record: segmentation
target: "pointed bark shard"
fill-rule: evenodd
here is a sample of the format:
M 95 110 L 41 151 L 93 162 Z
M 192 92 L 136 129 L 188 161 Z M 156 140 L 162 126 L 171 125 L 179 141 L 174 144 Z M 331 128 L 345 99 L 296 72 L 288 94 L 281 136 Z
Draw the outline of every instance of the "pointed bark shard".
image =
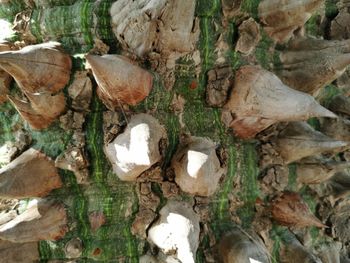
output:
M 269 263 L 271 262 L 268 254 L 268 250 L 258 236 L 254 234 L 253 235 L 247 234 L 238 229 L 235 229 L 224 235 L 219 244 L 218 249 L 219 255 L 222 259 L 222 263 L 235 263 L 252 262 Z
M 305 122 L 292 122 L 287 125 L 273 141 L 275 145 L 275 149 L 283 159 L 284 163 L 287 164 L 297 161 L 303 158 L 325 152 L 329 152 L 340 151 L 344 149 L 348 144 L 347 142 L 335 140 L 315 130 L 309 125 Z
M 271 205 L 271 211 L 272 217 L 277 223 L 286 226 L 301 227 L 315 226 L 321 228 L 327 227 L 318 218 L 313 215 L 308 206 L 302 199 L 298 193 L 290 192 L 285 191 L 278 196 L 273 199 Z
M 0 196 L 6 198 L 15 198 L 17 199 L 33 197 L 44 197 L 52 190 L 63 186 L 57 170 L 54 165 L 54 162 L 37 150 L 31 148 L 22 154 L 10 163 L 0 169 Z
M 102 55 L 104 56 L 87 55 L 86 59 L 91 67 L 94 76 L 96 81 L 99 86 L 98 91 L 99 96 L 106 106 L 112 109 L 122 106 L 120 104 L 136 105 L 147 97 L 152 89 L 153 81 L 153 76 L 147 71 L 134 64 L 125 57 L 117 55 Z
M 320 131 L 326 135 L 335 139 L 344 141 L 349 142 L 350 142 L 350 120 L 346 119 L 347 118 L 338 117 L 337 119 L 321 118 L 320 121 Z
M 350 98 L 340 94 L 332 98 L 329 105 L 329 109 L 337 113 L 346 114 L 344 115 L 350 116 Z
M 199 225 L 199 217 L 187 203 L 174 201 L 169 201 L 159 212 L 160 216 L 159 220 L 152 225 L 148 233 L 148 239 L 162 250 L 166 254 L 172 254 L 176 253 L 176 257 L 180 262 L 195 263 L 196 253 L 199 243 L 199 234 L 200 230 Z
M 49 42 L 47 43 L 29 46 L 17 51 L 8 51 L 0 52 L 0 67 L 10 74 L 16 81 L 21 89 L 28 99 L 29 103 L 14 98 L 10 98 L 11 103 L 16 107 L 20 114 L 29 124 L 34 129 L 43 129 L 48 127 L 65 109 L 65 101 L 64 94 L 60 92 L 69 81 L 71 68 L 71 58 L 60 49 L 60 44 L 56 42 Z
M 17 99 L 9 95 L 8 98 L 24 120 L 30 125 L 32 129 L 36 130 L 40 130 L 49 127 L 52 123 L 60 114 L 64 112 L 65 108 L 65 95 L 61 92 L 56 95 L 44 94 L 27 95 L 29 102 Z
M 22 243 L 46 240 L 54 241 L 63 237 L 68 230 L 67 221 L 67 217 L 65 209 L 63 205 L 53 201 L 43 200 L 35 200 L 28 206 L 27 210 L 12 220 L 0 226 L 0 239 L 16 243 Z
M 303 27 L 303 26 L 315 11 L 320 8 L 323 2 L 322 0 L 302 0 L 298 1 L 292 0 L 264 0 L 260 2 L 258 9 L 259 13 L 259 17 L 264 26 L 266 33 L 277 42 L 282 43 L 287 41 L 292 37 L 294 32 Z
M 338 172 L 342 171 L 350 167 L 350 162 L 342 162 L 329 161 L 322 163 L 297 163 L 297 182 L 304 184 L 319 184 L 328 180 L 334 175 Z
M 150 115 L 144 114 L 139 114 L 131 117 L 130 121 L 124 132 L 116 137 L 113 141 L 105 146 L 105 152 L 107 157 L 113 166 L 113 170 L 121 180 L 132 181 L 136 180 L 137 177 L 156 163 L 161 160 L 161 154 L 159 150 L 159 144 L 161 140 L 166 138 L 166 133 L 164 127 L 159 124 L 158 120 Z
M 209 196 L 213 194 L 217 189 L 220 178 L 225 173 L 225 169 L 221 167 L 220 162 L 216 154 L 216 144 L 208 139 L 200 137 L 190 137 L 179 149 L 175 154 L 172 160 L 172 167 L 175 172 L 175 181 L 183 191 L 194 195 Z
M 331 195 L 335 200 L 346 197 L 349 195 L 350 191 L 350 175 L 346 172 L 339 172 L 334 175 L 325 185 L 325 189 L 323 191 L 321 190 L 322 194 L 327 196 Z
M 234 84 L 229 101 L 224 107 L 222 118 L 226 125 L 233 128 L 236 135 L 242 138 L 251 138 L 261 131 L 275 123 L 283 121 L 289 121 L 306 120 L 312 117 L 326 117 L 335 118 L 336 115 L 319 105 L 312 96 L 292 89 L 283 84 L 274 74 L 259 67 L 255 66 L 243 66 L 236 73 Z
M 275 70 L 277 74 L 285 84 L 295 89 L 315 96 L 321 88 L 333 81 L 343 74 L 350 62 L 350 40 L 336 41 L 332 41 L 319 39 L 303 38 L 298 38 L 290 42 L 287 50 L 281 53 L 280 58 L 283 65 Z
M 20 50 L 16 51 L 8 51 L 0 52 L 0 67 L 11 75 L 16 80 L 23 92 L 30 93 L 48 93 L 53 94 L 63 89 L 68 82 L 70 78 L 71 69 L 72 65 L 70 56 L 66 54 L 62 51 L 60 43 L 54 42 L 49 42 L 47 43 L 27 46 Z
M 36 242 L 23 243 L 23 244 L 14 243 L 0 240 L 0 254 L 1 262 L 4 263 L 22 263 L 35 262 L 39 262 L 40 258 L 39 251 L 39 244 Z

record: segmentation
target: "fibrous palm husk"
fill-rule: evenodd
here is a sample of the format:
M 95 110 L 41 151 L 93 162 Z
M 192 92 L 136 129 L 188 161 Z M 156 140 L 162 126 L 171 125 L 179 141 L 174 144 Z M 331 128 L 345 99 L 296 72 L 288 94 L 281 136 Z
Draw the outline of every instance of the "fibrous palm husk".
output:
M 335 118 L 336 115 L 319 105 L 312 96 L 292 89 L 283 84 L 273 73 L 256 66 L 242 66 L 236 73 L 234 84 L 229 100 L 224 107 L 222 118 L 225 124 L 233 129 L 236 135 L 242 138 L 252 138 L 258 133 L 275 123 L 285 121 L 307 120 L 311 117 L 326 117 Z
M 281 62 L 281 67 L 275 70 L 276 73 L 286 85 L 297 90 L 313 95 L 317 95 L 319 90 L 339 77 L 350 63 L 350 40 L 336 41 L 308 38 L 297 38 L 290 42 L 286 51 L 282 52 L 280 56 Z
M 17 216 L 10 221 L 0 226 L 0 239 L 16 243 L 24 243 L 45 240 L 49 240 L 53 241 L 62 238 L 68 230 L 67 223 L 67 217 L 65 209 L 62 204 L 53 201 L 42 199 L 44 200 L 34 200 L 23 213 Z
M 145 99 L 149 94 L 152 88 L 153 82 L 153 78 L 152 74 L 133 63 L 128 58 L 117 55 L 102 55 L 104 56 L 87 55 L 86 59 L 91 67 L 93 74 L 98 85 L 98 95 L 107 107 L 114 109 L 121 106 L 122 104 L 135 105 Z
M 32 148 L 23 153 L 7 165 L 0 169 L 0 196 L 4 198 L 15 198 L 17 199 L 33 197 L 44 197 L 51 191 L 62 186 L 61 180 L 53 161 L 42 153 Z
M 301 0 L 297 1 L 293 0 L 264 0 L 260 2 L 258 9 L 259 11 L 259 17 L 264 26 L 264 29 L 269 36 L 277 42 L 281 43 L 285 42 L 291 38 L 296 30 L 301 28 L 316 10 L 321 7 L 323 1 L 319 0 Z

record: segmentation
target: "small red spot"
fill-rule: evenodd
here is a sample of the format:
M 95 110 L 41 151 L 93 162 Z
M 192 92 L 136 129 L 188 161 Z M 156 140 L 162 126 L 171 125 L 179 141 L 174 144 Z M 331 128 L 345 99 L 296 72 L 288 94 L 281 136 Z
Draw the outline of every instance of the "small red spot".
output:
M 198 83 L 196 81 L 192 81 L 190 85 L 190 89 L 196 89 L 198 87 Z
M 96 248 L 93 252 L 92 254 L 93 256 L 97 256 L 101 254 L 102 250 L 100 248 Z

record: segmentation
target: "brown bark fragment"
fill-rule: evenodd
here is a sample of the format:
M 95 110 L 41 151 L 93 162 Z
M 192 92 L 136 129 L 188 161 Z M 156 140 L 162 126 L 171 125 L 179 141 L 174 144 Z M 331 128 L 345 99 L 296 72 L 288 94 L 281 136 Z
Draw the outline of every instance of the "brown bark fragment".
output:
M 0 254 L 1 262 L 4 263 L 24 263 L 35 262 L 39 261 L 40 257 L 39 252 L 39 247 L 37 242 L 22 243 L 22 244 L 7 242 L 9 241 L 2 241 L 1 239 L 0 244 Z
M 260 33 L 259 24 L 255 22 L 254 18 L 249 18 L 249 19 L 242 22 L 238 29 L 239 31 L 239 38 L 236 44 L 235 50 L 240 52 L 246 55 L 248 55 L 252 53 L 259 42 L 261 38 Z
M 67 218 L 65 209 L 63 205 L 52 201 L 44 200 L 38 200 L 38 201 L 29 206 L 26 211 L 16 217 L 12 220 L 0 226 L 0 239 L 18 243 L 23 243 L 44 240 L 49 240 L 53 241 L 62 238 L 68 230 L 67 223 Z
M 259 16 L 260 20 L 264 25 L 264 29 L 268 35 L 272 38 L 277 42 L 282 43 L 288 41 L 292 37 L 294 32 L 301 28 L 311 16 L 313 12 L 320 8 L 323 2 L 322 0 L 303 0 L 299 1 L 291 0 L 262 0 L 259 5 Z
M 233 82 L 233 72 L 231 68 L 232 67 L 224 66 L 222 67 L 214 68 L 207 73 L 208 78 L 208 82 L 206 90 L 206 102 L 211 106 L 217 107 L 221 107 L 227 102 L 229 90 L 231 89 Z
M 283 192 L 278 196 L 273 199 L 271 203 L 271 211 L 272 217 L 277 223 L 282 225 L 302 228 L 303 227 L 314 226 L 322 228 L 327 227 L 317 218 L 313 215 L 307 205 L 302 199 L 298 193 L 290 192 Z
M 282 157 L 284 164 L 288 164 L 299 160 L 306 157 L 311 156 L 322 153 L 329 152 L 338 152 L 344 150 L 348 145 L 348 143 L 341 141 L 335 140 L 315 130 L 305 122 L 291 122 L 284 128 L 276 138 L 272 140 L 274 146 L 274 150 Z
M 92 95 L 92 83 L 90 79 L 87 75 L 87 71 L 77 71 L 74 75 L 74 80 L 72 84 L 68 87 L 68 93 L 69 95 L 72 99 L 72 107 L 74 110 L 81 111 L 88 111 Z
M 305 163 L 301 163 L 297 164 L 296 173 L 297 171 L 297 182 L 304 184 L 319 184 L 328 180 L 338 172 L 350 167 L 350 162 L 345 162 L 325 161 L 327 162 Z
M 135 181 L 137 177 L 150 168 L 155 164 L 160 161 L 162 157 L 159 149 L 160 141 L 166 138 L 166 133 L 164 127 L 160 125 L 158 121 L 150 115 L 144 114 L 133 115 L 124 132 L 116 137 L 114 140 L 105 146 L 105 152 L 107 157 L 113 166 L 113 170 L 121 180 L 131 181 Z
M 149 94 L 152 88 L 153 82 L 153 76 L 147 71 L 139 67 L 125 57 L 118 55 L 102 55 L 104 56 L 87 55 L 86 59 L 91 67 L 93 74 L 98 85 L 98 95 L 105 105 L 112 110 L 118 107 L 121 107 L 122 104 L 135 105 L 145 99 Z
M 175 172 L 175 181 L 183 191 L 194 195 L 209 196 L 213 194 L 217 190 L 219 181 L 221 177 L 225 172 L 224 167 L 221 167 L 220 162 L 216 154 L 216 144 L 208 139 L 200 137 L 190 137 L 181 145 L 173 157 L 171 165 Z
M 251 262 L 252 259 L 262 263 L 271 263 L 270 258 L 267 250 L 260 238 L 255 234 L 249 234 L 238 229 L 236 229 L 225 234 L 218 245 L 218 249 L 219 255 L 223 263 L 232 263 Z
M 343 74 L 350 62 L 350 40 L 336 41 L 308 38 L 298 38 L 290 42 L 287 50 L 281 53 L 280 57 L 282 64 L 281 68 L 276 69 L 276 73 L 286 85 L 303 92 L 313 95 L 317 95 L 319 90 L 336 79 Z
M 336 117 L 334 114 L 321 106 L 309 95 L 292 89 L 283 84 L 280 79 L 272 73 L 256 66 L 242 66 L 236 73 L 234 84 L 229 100 L 224 107 L 222 118 L 223 122 L 229 127 L 233 128 L 235 134 L 241 138 L 252 138 L 258 133 L 275 123 L 285 121 L 307 120 L 311 117 L 319 117 L 324 116 L 332 118 Z
M 40 197 L 44 197 L 51 191 L 62 186 L 61 180 L 57 170 L 54 165 L 54 162 L 46 156 L 38 151 L 31 148 L 7 165 L 0 169 L 0 196 L 8 198 L 19 198 Z

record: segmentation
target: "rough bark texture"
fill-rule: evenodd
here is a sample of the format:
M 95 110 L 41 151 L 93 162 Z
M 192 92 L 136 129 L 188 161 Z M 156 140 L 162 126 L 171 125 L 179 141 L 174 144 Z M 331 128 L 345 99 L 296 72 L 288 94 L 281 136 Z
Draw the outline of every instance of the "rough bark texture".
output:
M 0 199 L 0 239 L 33 242 L 10 244 L 3 240 L 8 255 L 16 254 L 18 262 L 40 261 L 45 262 L 180 262 L 220 262 L 227 250 L 217 250 L 222 241 L 231 252 L 240 250 L 245 263 L 258 253 L 260 262 L 347 262 L 350 249 L 348 218 L 349 177 L 346 167 L 349 160 L 347 126 L 337 126 L 339 120 L 319 120 L 319 116 L 333 117 L 340 116 L 347 124 L 350 111 L 348 100 L 350 83 L 349 72 L 334 81 L 344 70 L 349 61 L 347 33 L 348 29 L 336 21 L 346 21 L 348 0 L 304 0 L 300 1 L 278 0 L 178 0 L 116 0 L 36 0 L 32 1 L 4 0 L 0 2 L 0 17 L 12 22 L 18 34 L 10 40 L 21 53 L 40 43 L 58 41 L 72 62 L 70 70 L 53 75 L 52 63 L 39 66 L 40 56 L 34 56 L 35 63 L 22 72 L 30 89 L 24 92 L 25 83 L 18 78 L 6 89 L 0 89 L 0 96 L 11 98 L 0 105 L 0 166 L 11 165 L 30 148 L 38 150 L 55 161 L 62 186 L 49 193 L 49 205 L 43 205 L 41 218 L 35 218 L 31 200 Z M 184 193 L 177 184 L 176 173 L 171 165 L 181 142 L 190 137 L 208 138 L 218 146 L 211 145 L 209 155 L 215 159 L 214 168 L 227 168 L 221 178 L 213 180 L 209 197 Z M 119 179 L 103 148 L 122 137 L 132 137 L 133 117 L 141 113 L 153 117 L 161 126 L 151 127 L 141 141 L 133 142 L 136 146 L 129 157 L 133 168 L 142 144 L 156 136 L 155 143 L 142 153 L 147 157 L 155 155 L 154 159 L 132 176 L 133 182 L 126 182 Z M 101 73 L 85 68 L 87 58 L 101 59 L 112 56 L 120 59 L 101 66 Z M 275 197 L 286 191 L 299 192 L 293 200 L 277 202 Z M 288 228 L 277 223 L 276 210 L 271 210 L 271 203 L 279 207 L 277 213 L 285 213 L 282 219 Z M 157 226 L 167 231 L 158 231 L 159 239 L 152 245 L 150 231 Z M 238 242 L 226 242 L 224 237 L 238 227 L 240 233 L 235 233 Z M 293 128 L 292 120 L 306 120 L 313 128 L 304 123 Z M 173 222 L 180 218 L 185 227 L 179 231 Z M 236 137 L 230 127 L 244 135 L 249 141 Z M 320 93 L 316 98 L 294 89 Z M 126 149 L 130 138 L 123 138 L 119 144 Z M 220 119 L 228 109 L 227 125 Z M 18 191 L 18 183 L 6 190 Z M 341 248 L 336 246 L 336 239 L 342 243 Z M 166 233 L 173 234 L 172 239 L 167 239 Z M 27 258 L 21 257 L 28 248 Z M 308 225 L 321 226 L 318 230 Z M 225 258 L 233 263 L 234 257 Z

